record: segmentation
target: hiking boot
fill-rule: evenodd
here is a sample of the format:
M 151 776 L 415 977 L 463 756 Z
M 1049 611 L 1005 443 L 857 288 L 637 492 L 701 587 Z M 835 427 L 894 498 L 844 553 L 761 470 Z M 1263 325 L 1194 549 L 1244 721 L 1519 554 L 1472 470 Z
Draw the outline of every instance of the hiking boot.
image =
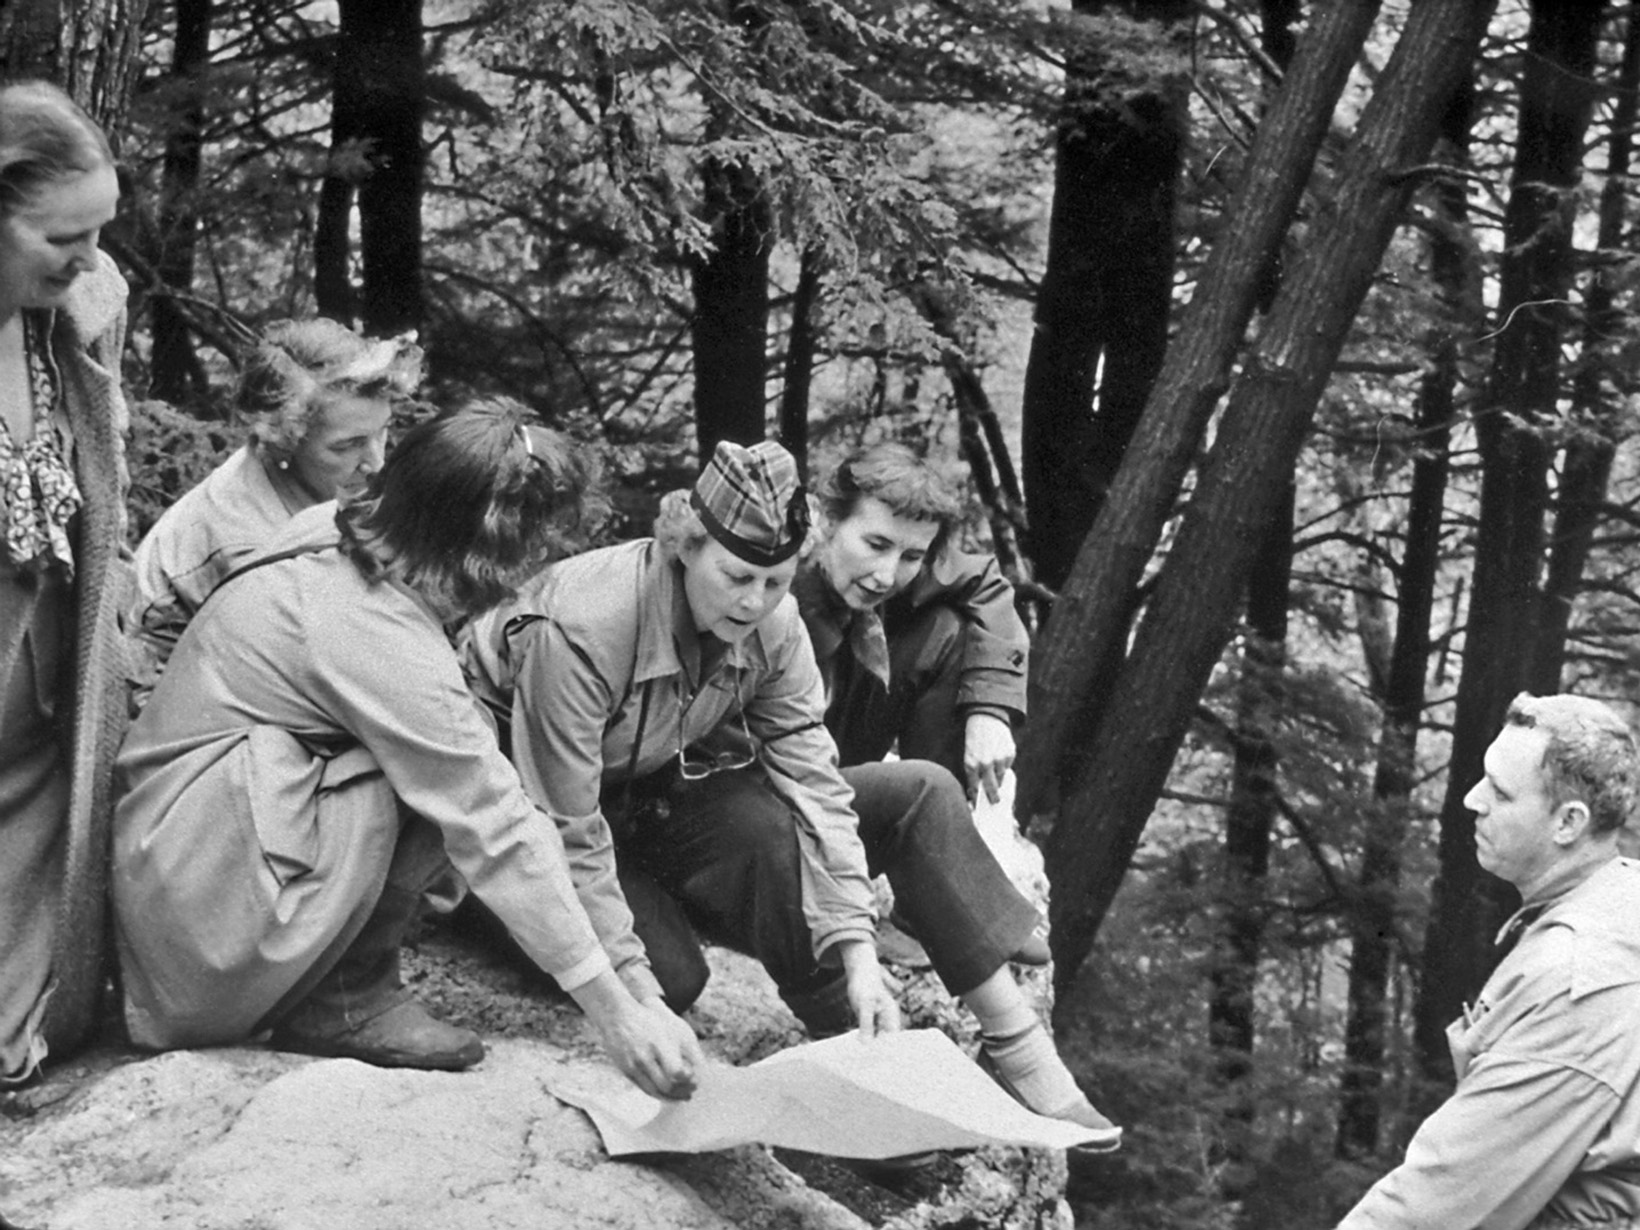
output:
M 268 1044 L 275 1049 L 326 1057 L 352 1058 L 377 1066 L 449 1071 L 461 1071 L 477 1063 L 485 1054 L 483 1042 L 475 1032 L 438 1021 L 413 1000 L 405 999 L 362 1022 L 350 1025 L 345 1016 L 329 1013 L 315 1005 L 305 1005 L 273 1030 Z

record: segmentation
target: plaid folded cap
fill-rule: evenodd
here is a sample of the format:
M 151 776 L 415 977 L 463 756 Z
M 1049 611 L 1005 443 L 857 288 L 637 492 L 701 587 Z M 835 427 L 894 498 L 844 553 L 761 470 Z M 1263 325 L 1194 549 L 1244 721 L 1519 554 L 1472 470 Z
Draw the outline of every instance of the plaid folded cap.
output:
M 803 546 L 809 527 L 807 493 L 801 482 L 795 460 L 781 445 L 767 440 L 748 447 L 724 440 L 718 446 L 691 492 L 690 502 L 713 538 L 742 560 L 764 568 L 790 559 Z

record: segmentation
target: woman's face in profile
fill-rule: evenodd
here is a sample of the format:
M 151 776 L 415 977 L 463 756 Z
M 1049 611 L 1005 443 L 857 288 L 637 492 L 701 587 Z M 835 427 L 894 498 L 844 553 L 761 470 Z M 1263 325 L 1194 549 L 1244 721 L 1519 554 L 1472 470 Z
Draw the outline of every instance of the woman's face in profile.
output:
M 50 309 L 60 307 L 77 276 L 94 268 L 100 229 L 114 218 L 120 193 L 114 168 L 106 166 L 49 182 L 37 189 L 24 205 L 0 219 L 0 299 L 12 309 Z
M 320 501 L 356 494 L 384 462 L 391 408 L 388 400 L 342 393 L 325 396 L 300 443 L 290 457 L 290 467 L 304 487 Z
M 710 536 L 697 546 L 685 549 L 679 554 L 684 568 L 684 588 L 696 629 L 727 642 L 737 642 L 745 638 L 772 612 L 789 590 L 797 568 L 796 557 L 768 567 L 750 564 L 734 554 Z

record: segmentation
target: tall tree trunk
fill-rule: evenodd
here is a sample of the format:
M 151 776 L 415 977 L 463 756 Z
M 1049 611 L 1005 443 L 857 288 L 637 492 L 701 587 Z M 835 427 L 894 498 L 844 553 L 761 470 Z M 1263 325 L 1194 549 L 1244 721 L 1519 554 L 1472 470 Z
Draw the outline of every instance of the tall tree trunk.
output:
M 1278 760 L 1271 732 L 1280 715 L 1290 597 L 1295 486 L 1289 479 L 1286 495 L 1268 526 L 1250 572 L 1247 597 L 1247 626 L 1238 691 L 1231 791 L 1225 834 L 1225 890 L 1213 965 L 1208 1012 L 1208 1036 L 1223 1097 L 1222 1134 L 1226 1161 L 1219 1187 L 1225 1199 L 1239 1200 L 1248 1180 L 1256 1102 L 1249 1091 L 1256 1037 L 1256 995 L 1267 915 L 1266 897 L 1271 841 L 1278 798 Z M 1296 0 L 1266 0 L 1262 6 L 1264 49 L 1285 73 L 1296 49 L 1291 26 L 1300 14 Z M 1272 276 L 1268 289 L 1273 297 L 1279 283 Z
M 31 76 L 49 79 L 64 88 L 105 128 L 118 151 L 121 126 L 137 79 L 141 31 L 150 0 L 11 0 L 0 5 L 0 75 L 11 77 Z
M 1277 807 L 1279 761 L 1270 732 L 1284 710 L 1282 676 L 1285 666 L 1292 556 L 1292 524 L 1295 488 L 1290 480 L 1263 535 L 1249 575 L 1246 642 L 1238 691 L 1231 801 L 1226 820 L 1224 892 L 1208 1015 L 1215 1074 L 1223 1089 L 1226 1174 L 1220 1185 L 1224 1197 L 1238 1199 L 1248 1178 L 1255 1101 L 1247 1087 L 1252 1071 L 1256 1030 L 1255 1001 L 1267 912 L 1266 890 L 1272 830 Z
M 1593 265 L 1584 303 L 1582 355 L 1573 379 L 1570 418 L 1577 427 L 1566 446 L 1557 492 L 1555 521 L 1531 686 L 1538 695 L 1560 690 L 1571 611 L 1600 519 L 1620 432 L 1621 406 L 1609 389 L 1614 346 L 1626 331 L 1626 315 L 1616 306 L 1612 271 L 1597 260 Z M 1600 200 L 1597 245 L 1602 253 L 1626 252 L 1626 206 L 1635 124 L 1640 115 L 1640 21 L 1630 6 L 1623 53 L 1611 114 L 1604 183 Z
M 1023 387 L 1022 468 L 1030 519 L 1027 544 L 1037 578 L 1054 590 L 1062 586 L 1119 463 L 1165 353 L 1174 264 L 1174 204 L 1185 120 L 1185 92 L 1173 85 L 1159 85 L 1114 98 L 1101 94 L 1103 50 L 1091 32 L 1068 56 L 1066 95 L 1056 134 L 1056 171 L 1045 265 Z M 1121 6 L 1135 17 L 1158 22 L 1156 39 L 1165 43 L 1172 24 L 1185 20 L 1191 7 L 1176 0 L 1134 0 Z M 1072 0 L 1075 13 L 1091 15 L 1116 6 L 1107 0 Z
M 336 49 L 332 123 L 332 162 L 323 185 L 315 238 L 315 293 L 321 313 L 349 322 L 358 316 L 366 333 L 383 336 L 418 328 L 422 317 L 421 202 L 424 159 L 421 128 L 425 97 L 420 0 L 342 0 Z M 355 298 L 350 270 L 349 220 L 356 194 L 359 218 L 361 289 Z
M 772 217 L 754 170 L 712 161 L 704 167 L 706 207 L 716 239 L 709 255 L 695 264 L 693 272 L 694 311 L 692 322 L 695 417 L 701 460 L 707 460 L 721 439 L 749 445 L 763 439 L 766 433 L 765 389 L 769 259 L 772 246 Z
M 1340 0 L 1323 8 L 1302 41 L 1291 72 L 1256 134 L 1244 173 L 1138 427 L 1092 531 L 1087 534 L 1032 658 L 1030 678 L 1031 737 L 1019 748 L 1017 809 L 1024 820 L 1051 810 L 1063 780 L 1069 780 L 1090 752 L 1089 732 L 1097 728 L 1111 676 L 1119 666 L 1140 583 L 1211 416 L 1229 382 L 1230 369 L 1257 299 L 1260 273 L 1270 265 L 1289 226 L 1321 143 L 1330 129 L 1333 108 L 1377 14 L 1379 0 Z
M 199 226 L 198 191 L 202 164 L 204 113 L 204 77 L 210 59 L 211 0 L 176 0 L 171 89 L 172 104 L 162 166 L 162 189 L 159 213 L 159 247 L 154 266 L 168 289 L 186 294 L 193 289 L 195 254 Z M 209 382 L 195 352 L 187 318 L 171 299 L 160 293 L 152 299 L 151 395 L 178 405 L 205 393 Z
M 1498 311 L 1500 323 L 1488 388 L 1475 424 L 1483 475 L 1472 585 L 1447 782 L 1440 820 L 1438 863 L 1415 1010 L 1415 1039 L 1419 1069 L 1426 1082 L 1420 1101 L 1431 1108 L 1452 1078 L 1444 1028 L 1477 991 L 1491 967 L 1493 934 L 1517 899 L 1514 889 L 1481 871 L 1475 861 L 1474 820 L 1462 800 L 1481 774 L 1484 751 L 1497 732 L 1510 699 L 1529 682 L 1537 638 L 1551 452 L 1540 427 L 1555 415 L 1567 314 L 1561 305 L 1571 284 L 1571 229 L 1584 139 L 1594 98 L 1592 77 L 1602 4 L 1597 0 L 1535 0 L 1521 86 L 1516 162 L 1505 219 Z
M 817 340 L 817 330 L 814 318 L 821 283 L 820 252 L 814 248 L 805 248 L 800 259 L 799 277 L 793 298 L 778 424 L 779 441 L 796 458 L 799 475 L 807 475 L 807 446 L 810 391 Z
M 1048 842 L 1057 979 L 1063 989 L 1075 978 L 1123 877 L 1206 682 L 1222 651 L 1262 532 L 1275 513 L 1339 349 L 1405 206 L 1416 176 L 1407 173 L 1427 157 L 1444 109 L 1476 51 L 1492 5 L 1484 0 L 1426 0 L 1410 9 L 1406 26 L 1342 157 L 1328 208 L 1321 211 L 1239 376 L 1174 545 L 1160 571 L 1130 654 L 1113 680 L 1106 710 L 1113 717 L 1094 732 L 1088 767 L 1074 778 Z M 1123 470 L 1154 460 L 1132 450 Z M 1123 512 L 1112 498 L 1106 512 Z M 1302 48 L 1293 75 L 1305 62 Z
M 1373 804 L 1363 838 L 1357 896 L 1348 919 L 1351 944 L 1340 1109 L 1334 1150 L 1343 1158 L 1368 1158 L 1379 1148 L 1383 1108 L 1381 1098 L 1389 1034 L 1387 998 L 1395 956 L 1402 853 L 1417 775 L 1416 752 L 1424 705 L 1433 609 L 1450 460 L 1449 444 L 1459 373 L 1458 337 L 1472 334 L 1479 305 L 1469 303 L 1468 209 L 1465 185 L 1444 179 L 1431 192 L 1435 221 L 1431 250 L 1432 279 L 1441 295 L 1441 315 L 1430 341 L 1430 367 L 1418 387 L 1416 449 L 1398 586 L 1396 630 L 1385 680 Z M 1458 161 L 1466 159 L 1475 97 L 1472 78 L 1457 93 L 1443 123 L 1444 139 Z

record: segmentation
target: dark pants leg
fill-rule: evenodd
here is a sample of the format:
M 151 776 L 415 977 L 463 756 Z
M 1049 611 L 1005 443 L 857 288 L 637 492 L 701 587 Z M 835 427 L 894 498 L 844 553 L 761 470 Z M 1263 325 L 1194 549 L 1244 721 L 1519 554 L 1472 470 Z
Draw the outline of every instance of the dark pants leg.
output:
M 975 828 L 963 789 L 947 769 L 927 761 L 905 760 L 849 767 L 842 773 L 852 788 L 871 873 L 886 875 L 894 891 L 897 913 L 902 913 L 923 945 L 937 974 L 950 992 L 959 996 L 983 983 L 1017 951 L 1041 921 L 1038 912 L 1015 888 Z
M 617 860 L 625 880 L 633 870 L 679 904 L 699 934 L 752 956 L 766 968 L 788 1006 L 816 1034 L 842 1032 L 852 1023 L 838 965 L 816 963 L 802 904 L 801 870 L 796 822 L 788 805 L 774 790 L 762 770 L 756 767 L 673 785 L 665 807 L 639 815 L 617 847 Z M 679 926 L 663 912 L 634 906 L 637 933 L 644 941 L 656 973 L 670 1000 L 675 984 L 687 985 L 688 967 L 676 957 L 684 946 Z M 664 971 L 656 953 L 667 954 Z
M 701 933 L 755 957 L 766 967 L 786 1002 L 814 1034 L 838 1032 L 852 1025 L 840 965 L 816 962 L 802 904 L 802 877 L 795 815 L 758 769 L 751 769 L 678 785 L 665 816 L 650 815 L 638 824 L 617 852 L 679 902 Z M 1014 888 L 974 828 L 963 792 L 949 772 L 925 761 L 863 765 L 843 772 L 854 789 L 870 871 L 888 875 L 900 907 L 923 941 L 937 972 L 954 995 L 969 991 L 999 969 L 1038 924 L 1037 912 Z
M 843 681 L 827 718 L 838 744 L 841 764 L 851 766 L 879 762 L 897 742 L 901 758 L 927 760 L 943 765 L 962 782 L 965 729 L 957 708 L 965 624 L 949 607 L 934 605 L 887 626 L 891 684 L 886 694 L 878 682 L 859 671 Z

